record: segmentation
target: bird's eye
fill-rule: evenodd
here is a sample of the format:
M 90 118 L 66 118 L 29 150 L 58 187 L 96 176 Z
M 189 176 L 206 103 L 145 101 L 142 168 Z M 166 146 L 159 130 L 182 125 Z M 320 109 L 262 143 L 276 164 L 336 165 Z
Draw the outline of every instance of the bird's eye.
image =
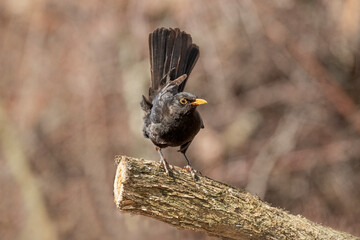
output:
M 187 102 L 188 101 L 184 98 L 181 98 L 180 101 L 181 104 L 185 105 Z

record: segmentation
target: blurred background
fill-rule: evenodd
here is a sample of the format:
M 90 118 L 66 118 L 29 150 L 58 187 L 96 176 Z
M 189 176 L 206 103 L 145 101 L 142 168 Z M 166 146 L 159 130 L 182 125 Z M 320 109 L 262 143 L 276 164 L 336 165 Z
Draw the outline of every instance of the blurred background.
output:
M 145 217 L 119 214 L 113 202 L 114 156 L 120 154 L 155 160 L 160 159 L 151 142 L 142 136 L 142 112 L 139 104 L 142 94 L 147 94 L 150 75 L 148 45 L 148 34 L 158 27 L 178 27 L 192 35 L 194 41 L 200 48 L 200 58 L 191 75 L 186 90 L 206 99 L 209 104 L 199 107 L 205 126 L 189 148 L 188 155 L 194 167 L 202 171 L 203 175 L 248 190 L 274 206 L 302 215 L 311 220 L 359 236 L 360 232 L 360 34 L 360 0 L 306 1 L 285 0 L 193 1 L 68 0 L 5 0 L 0 3 L 0 239 L 212 239 L 204 234 L 175 228 Z M 176 149 L 167 149 L 163 152 L 171 164 L 185 166 L 185 161 Z

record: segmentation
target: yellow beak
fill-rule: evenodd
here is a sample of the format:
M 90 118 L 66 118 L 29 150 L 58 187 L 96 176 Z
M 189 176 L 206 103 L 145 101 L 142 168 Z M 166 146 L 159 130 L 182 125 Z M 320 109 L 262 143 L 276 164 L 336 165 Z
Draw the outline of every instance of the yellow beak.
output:
M 190 105 L 196 105 L 194 106 L 205 104 L 207 103 L 207 101 L 203 99 L 195 99 L 195 101 L 190 103 L 192 104 Z

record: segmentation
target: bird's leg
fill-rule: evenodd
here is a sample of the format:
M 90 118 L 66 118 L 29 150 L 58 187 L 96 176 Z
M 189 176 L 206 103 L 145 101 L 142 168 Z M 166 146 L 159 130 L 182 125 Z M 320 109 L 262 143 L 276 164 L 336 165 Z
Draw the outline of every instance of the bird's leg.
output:
M 161 148 L 157 147 L 156 146 L 156 151 L 159 153 L 160 157 L 160 166 L 163 166 L 165 170 L 166 173 L 169 174 L 169 172 L 168 168 L 171 168 L 164 157 L 162 153 Z
M 196 170 L 191 166 L 189 161 L 185 153 L 183 151 L 182 153 L 184 156 L 187 162 L 187 165 L 183 168 L 187 171 L 190 172 L 192 176 L 195 180 L 197 179 L 197 175 L 195 174 L 199 174 L 202 175 L 200 171 Z

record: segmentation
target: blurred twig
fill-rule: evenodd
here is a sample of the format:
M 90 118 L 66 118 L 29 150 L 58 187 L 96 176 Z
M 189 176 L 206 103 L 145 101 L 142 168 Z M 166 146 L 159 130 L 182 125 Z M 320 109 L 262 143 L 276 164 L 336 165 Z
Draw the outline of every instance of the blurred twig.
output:
M 318 82 L 326 98 L 332 103 L 335 108 L 344 118 L 348 120 L 357 131 L 360 134 L 360 113 L 358 110 L 358 108 L 354 102 L 343 90 L 337 83 L 336 81 L 329 73 L 319 62 L 313 54 L 307 51 L 299 44 L 291 41 L 288 45 L 289 52 L 295 57 L 312 78 Z
M 295 136 L 298 129 L 300 125 L 301 117 L 295 117 L 293 113 L 289 113 L 283 120 L 279 122 L 278 127 L 274 135 L 270 141 L 263 148 L 256 158 L 252 167 L 249 174 L 249 182 L 246 190 L 263 198 L 265 194 L 266 190 L 266 185 L 268 181 L 271 171 L 279 159 L 280 156 L 290 151 L 294 148 L 295 142 Z
M 292 37 L 285 25 L 276 20 L 272 15 L 268 14 L 268 12 L 273 12 L 273 8 L 270 4 L 266 4 L 267 11 L 262 11 L 260 7 L 256 8 L 261 12 L 262 19 L 267 19 L 267 21 L 263 21 L 263 25 L 265 29 L 265 34 L 271 42 L 277 45 L 285 45 L 290 53 L 308 73 L 311 77 L 314 80 L 318 83 L 324 95 L 337 111 L 339 113 L 355 128 L 358 133 L 360 133 L 360 112 L 357 106 L 354 102 L 344 91 L 334 78 L 318 60 L 315 55 L 308 50 Z
M 305 149 L 296 151 L 283 155 L 279 161 L 277 167 L 277 171 L 287 171 L 285 172 L 294 171 L 305 171 L 310 169 L 314 166 L 320 164 L 320 166 L 338 163 L 348 161 L 352 159 L 356 159 L 360 153 L 360 149 L 358 147 L 360 144 L 360 140 L 354 139 L 356 140 L 351 140 L 339 141 L 333 142 L 327 145 L 316 148 Z

